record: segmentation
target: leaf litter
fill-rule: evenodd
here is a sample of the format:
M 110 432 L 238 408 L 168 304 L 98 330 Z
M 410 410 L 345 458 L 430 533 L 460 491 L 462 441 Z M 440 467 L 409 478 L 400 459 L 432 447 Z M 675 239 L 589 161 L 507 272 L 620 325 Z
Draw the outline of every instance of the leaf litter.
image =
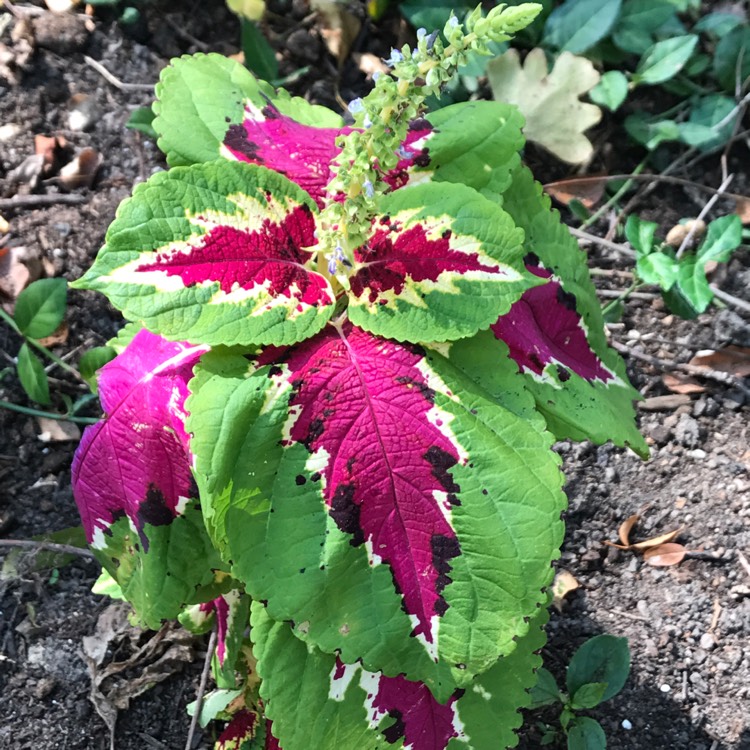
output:
M 680 527 L 670 532 L 637 542 L 630 542 L 630 535 L 634 527 L 641 518 L 641 514 L 633 514 L 620 524 L 618 531 L 620 544 L 609 541 L 603 542 L 607 545 L 621 550 L 639 552 L 643 553 L 645 563 L 654 566 L 668 566 L 675 565 L 682 561 L 687 553 L 685 546 L 672 541 L 677 538 L 685 527 Z

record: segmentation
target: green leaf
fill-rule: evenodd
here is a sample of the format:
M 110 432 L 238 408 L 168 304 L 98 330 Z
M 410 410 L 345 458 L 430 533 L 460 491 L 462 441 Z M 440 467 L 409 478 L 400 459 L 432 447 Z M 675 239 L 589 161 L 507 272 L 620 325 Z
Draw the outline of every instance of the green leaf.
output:
M 675 76 L 685 65 L 695 49 L 699 36 L 691 34 L 668 39 L 655 43 L 642 57 L 633 76 L 633 83 L 652 85 L 664 82 Z
M 444 181 L 467 185 L 491 200 L 497 201 L 510 184 L 512 171 L 521 163 L 519 153 L 525 142 L 522 130 L 524 120 L 516 106 L 502 102 L 474 101 L 449 106 L 428 114 L 426 118 L 433 128 L 426 142 L 431 162 L 423 169 L 416 167 L 414 171 L 416 175 L 427 174 L 434 181 L 440 182 Z
M 113 599 L 125 601 L 121 588 L 117 582 L 107 570 L 103 569 L 101 573 L 91 588 L 92 593 L 103 596 L 107 596 Z
M 628 240 L 638 256 L 646 255 L 652 251 L 654 242 L 654 238 L 658 223 L 642 220 L 637 216 L 632 213 L 628 218 L 625 229 L 626 236 Z
M 466 186 L 431 182 L 390 193 L 381 199 L 379 209 L 389 222 L 376 221 L 368 242 L 354 252 L 354 264 L 350 277 L 348 316 L 354 324 L 378 335 L 403 341 L 445 341 L 470 336 L 494 322 L 529 288 L 539 283 L 523 266 L 523 233 L 515 226 L 511 217 L 494 203 Z
M 430 33 L 436 29 L 442 29 L 447 21 L 452 11 L 460 18 L 468 11 L 474 8 L 476 4 L 473 0 L 457 0 L 451 2 L 428 0 L 405 0 L 399 4 L 399 11 L 415 29 L 422 27 Z
M 563 291 L 574 298 L 576 311 L 582 318 L 590 349 L 614 377 L 606 382 L 584 379 L 568 367 L 562 375 L 555 363 L 547 364 L 541 376 L 526 370 L 522 376 L 548 426 L 558 439 L 589 439 L 598 443 L 612 441 L 618 445 L 628 445 L 641 455 L 648 455 L 648 449 L 635 426 L 633 400 L 640 397 L 627 382 L 624 365 L 619 356 L 608 348 L 600 305 L 588 273 L 586 256 L 560 219 L 558 212 L 550 210 L 551 199 L 546 196 L 527 168 L 521 166 L 514 174 L 514 183 L 504 195 L 503 207 L 526 233 L 525 248 L 539 258 L 544 266 L 560 281 Z M 505 359 L 508 347 L 497 341 L 497 360 Z
M 434 352 L 420 360 L 418 349 L 382 342 L 354 329 L 345 335 L 346 346 L 332 330 L 300 346 L 276 367 L 252 365 L 243 357 L 214 352 L 205 356 L 191 385 L 189 432 L 208 529 L 253 599 L 267 601 L 271 616 L 296 623 L 295 633 L 328 653 L 339 650 L 345 662 L 362 658 L 365 668 L 424 681 L 441 700 L 514 647 L 514 637 L 527 631 L 525 618 L 543 598 L 540 590 L 549 579 L 549 558 L 554 556 L 560 528 L 556 521 L 549 525 L 562 503 L 556 457 L 549 452 L 551 440 L 537 421 L 530 422 L 491 401 L 442 356 Z M 431 419 L 448 425 L 466 459 L 450 468 L 450 483 L 460 504 L 452 507 L 448 528 L 433 494 L 432 452 L 423 446 L 444 444 Z M 436 522 L 443 530 L 436 535 L 458 539 L 446 567 L 451 582 L 439 593 L 447 605 L 435 619 L 421 615 L 424 601 L 435 602 L 429 593 L 434 570 L 421 545 L 434 543 L 424 530 Z M 383 527 L 383 536 L 372 537 L 373 521 L 390 508 L 420 507 L 420 523 Z M 412 438 L 400 447 L 390 422 L 408 413 Z M 347 496 L 363 500 L 358 514 L 341 529 Z M 337 419 L 354 419 L 357 427 L 341 433 Z M 385 490 L 371 495 L 364 486 L 376 481 Z M 424 384 L 437 391 L 426 403 Z M 267 397 L 269 378 L 275 381 L 271 402 Z M 534 492 L 533 508 L 520 500 Z M 409 461 L 408 482 L 401 466 Z M 413 577 L 416 564 L 425 575 Z M 347 412 L 338 403 L 346 395 Z
M 575 710 L 590 709 L 595 707 L 601 703 L 604 695 L 608 687 L 607 683 L 596 682 L 598 683 L 588 683 L 581 686 L 571 698 L 571 707 Z
M 720 39 L 716 46 L 713 61 L 713 70 L 717 79 L 724 89 L 732 94 L 750 75 L 750 26 L 746 23 L 731 31 Z
M 667 0 L 627 0 L 623 3 L 622 12 L 612 33 L 613 42 L 621 49 L 627 52 L 641 55 L 654 43 L 654 35 L 657 29 L 676 16 L 674 6 Z
M 556 703 L 560 701 L 560 692 L 554 677 L 546 668 L 540 667 L 537 671 L 537 682 L 531 690 L 531 708 L 533 709 Z
M 709 33 L 720 39 L 727 35 L 737 27 L 743 24 L 743 19 L 739 16 L 733 13 L 721 12 L 712 12 L 701 17 L 693 27 L 693 31 Z
M 662 290 L 667 291 L 676 283 L 680 274 L 679 264 L 672 254 L 657 251 L 637 257 L 636 268 L 638 277 L 644 282 L 650 284 L 657 284 Z
M 110 526 L 109 533 L 102 535 L 102 547 L 94 550 L 97 558 L 118 584 L 125 599 L 131 603 L 140 620 L 152 629 L 158 629 L 164 619 L 176 619 L 185 605 L 209 601 L 232 587 L 232 580 L 225 575 L 221 584 L 215 580 L 215 572 L 227 569 L 207 537 L 200 510 L 196 502 L 190 502 L 184 513 L 165 525 L 153 525 L 146 523 L 140 535 L 133 530 L 128 518 L 121 518 Z
M 727 262 L 731 256 L 732 252 L 739 246 L 742 240 L 742 223 L 739 216 L 734 213 L 717 219 L 708 225 L 705 239 L 697 251 L 697 258 L 703 263 L 710 261 Z
M 150 180 L 137 186 L 131 198 L 120 205 L 116 219 L 107 232 L 106 242 L 89 271 L 74 286 L 102 291 L 126 316 L 172 340 L 190 340 L 213 344 L 286 344 L 306 338 L 321 328 L 333 311 L 334 294 L 328 281 L 313 268 L 313 253 L 316 206 L 307 193 L 282 176 L 262 167 L 238 162 L 220 161 L 157 173 Z
M 37 339 L 51 335 L 61 323 L 65 315 L 67 296 L 67 282 L 61 278 L 49 278 L 35 281 L 20 293 L 17 299 L 14 314 L 14 319 L 21 333 L 29 337 Z
M 641 144 L 651 151 L 655 149 L 664 142 L 677 141 L 680 137 L 680 127 L 675 121 L 654 119 L 640 113 L 627 116 L 624 123 L 625 128 L 629 135 L 637 142 Z
M 156 88 L 157 100 L 153 106 L 156 117 L 152 125 L 159 135 L 158 146 L 166 155 L 170 166 L 186 165 L 221 159 L 224 137 L 230 127 L 243 122 L 246 103 L 262 109 L 270 100 L 280 112 L 304 124 L 320 127 L 341 127 L 342 119 L 325 107 L 310 104 L 303 99 L 289 96 L 283 89 L 277 92 L 269 84 L 257 80 L 243 65 L 222 55 L 212 53 L 186 56 L 174 59 L 162 72 Z
M 210 722 L 218 718 L 231 702 L 241 696 L 244 691 L 237 689 L 216 689 L 209 692 L 205 695 L 202 703 L 198 722 L 200 726 L 205 728 Z M 188 715 L 193 716 L 195 712 L 197 701 L 194 701 L 188 704 L 186 708 Z
M 97 375 L 97 371 L 115 357 L 117 353 L 111 346 L 100 346 L 88 350 L 80 357 L 78 368 L 81 375 L 87 383 L 93 394 L 98 394 Z
M 626 76 L 620 71 L 609 71 L 604 73 L 599 83 L 589 92 L 589 96 L 592 101 L 598 105 L 607 107 L 611 111 L 616 111 L 626 99 L 628 92 L 628 81 Z
M 155 115 L 151 106 L 146 106 L 135 109 L 126 123 L 126 127 L 143 133 L 147 136 L 155 140 L 158 136 L 153 126 Z
M 261 683 L 260 690 L 268 718 L 273 721 L 273 732 L 285 750 L 340 750 L 347 748 L 382 750 L 387 747 L 442 748 L 474 748 L 481 750 L 516 746 L 515 730 L 522 722 L 519 709 L 530 703 L 528 690 L 535 680 L 534 670 L 542 662 L 537 652 L 544 643 L 543 625 L 548 617 L 544 608 L 535 616 L 528 635 L 520 638 L 513 652 L 500 660 L 473 682 L 471 688 L 451 697 L 442 706 L 417 683 L 405 681 L 402 677 L 388 678 L 377 672 L 368 672 L 357 663 L 347 664 L 296 639 L 288 623 L 273 622 L 260 602 L 253 602 L 251 609 L 251 630 Z
M 273 49 L 256 22 L 246 19 L 241 20 L 242 47 L 245 65 L 255 74 L 263 80 L 272 81 L 277 79 L 279 75 L 279 66 Z
M 567 746 L 568 750 L 606 750 L 606 736 L 600 724 L 594 719 L 587 717 L 576 717 L 571 723 L 567 732 Z
M 608 700 L 617 694 L 625 684 L 630 668 L 630 655 L 627 639 L 604 634 L 589 639 L 578 649 L 571 660 L 566 677 L 566 684 L 569 695 L 574 696 L 581 687 L 589 683 L 606 683 L 607 687 L 601 697 L 601 701 Z
M 688 122 L 679 123 L 680 139 L 688 145 L 697 147 L 704 151 L 710 150 L 719 146 L 726 142 L 732 134 L 736 117 L 729 117 L 732 112 L 738 113 L 735 101 L 730 97 L 719 94 L 710 94 L 704 97 L 699 98 L 691 108 Z M 720 128 L 716 126 L 723 122 Z
M 550 14 L 546 21 L 543 41 L 543 45 L 564 51 L 568 51 L 578 54 L 585 52 L 608 35 L 617 20 L 621 7 L 621 0 L 566 0 Z
M 28 344 L 24 342 L 19 351 L 17 358 L 17 371 L 22 387 L 31 399 L 42 404 L 50 404 L 49 383 L 42 363 L 38 357 L 33 353 Z

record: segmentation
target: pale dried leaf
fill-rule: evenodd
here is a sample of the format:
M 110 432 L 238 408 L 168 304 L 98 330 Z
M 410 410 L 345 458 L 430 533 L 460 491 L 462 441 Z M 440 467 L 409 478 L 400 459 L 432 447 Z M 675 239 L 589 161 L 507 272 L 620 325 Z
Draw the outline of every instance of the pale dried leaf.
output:
M 704 393 L 707 389 L 696 379 L 686 375 L 664 374 L 662 380 L 665 386 L 671 391 L 678 394 Z
M 320 32 L 329 51 L 337 60 L 340 67 L 348 57 L 351 47 L 361 28 L 361 21 L 348 10 L 344 5 L 331 0 L 311 0 L 310 8 L 318 13 L 321 21 Z
M 601 200 L 609 180 L 607 176 L 590 176 L 579 178 L 570 178 L 548 183 L 543 186 L 545 192 L 561 204 L 567 206 L 573 200 L 578 200 L 586 209 L 591 209 Z
M 735 198 L 736 207 L 735 205 L 735 212 L 738 214 L 743 225 L 750 224 L 750 198 L 749 198 L 739 196 Z
M 372 78 L 377 73 L 384 74 L 388 73 L 389 69 L 380 56 L 370 53 L 353 53 L 352 57 L 357 66 L 368 78 Z
M 675 543 L 666 543 L 661 545 L 647 550 L 644 554 L 644 561 L 651 566 L 670 566 L 679 564 L 684 558 L 687 552 L 686 548 L 683 545 Z
M 709 350 L 700 352 L 689 361 L 691 365 L 708 368 L 719 371 L 729 373 L 737 377 L 750 377 L 750 348 L 733 345 L 718 350 Z
M 552 585 L 553 600 L 552 605 L 561 613 L 563 608 L 563 603 L 568 594 L 581 587 L 578 581 L 568 570 L 562 569 L 557 572 Z
M 37 438 L 43 442 L 52 442 L 79 441 L 81 437 L 80 429 L 76 423 L 65 420 L 58 420 L 41 417 L 37 417 L 38 424 L 41 431 Z
M 644 552 L 649 549 L 667 544 L 674 539 L 683 531 L 684 527 L 681 527 L 673 531 L 639 542 L 634 543 L 630 545 L 629 549 Z
M 633 514 L 622 523 L 620 525 L 618 529 L 618 536 L 622 544 L 626 548 L 630 546 L 629 536 L 632 529 L 640 518 L 640 514 Z
M 546 54 L 538 48 L 530 51 L 521 67 L 518 50 L 512 49 L 488 63 L 487 72 L 494 99 L 515 104 L 526 118 L 525 137 L 544 147 L 563 161 L 574 164 L 587 161 L 593 154 L 593 146 L 583 133 L 601 120 L 601 110 L 595 105 L 579 101 L 579 97 L 592 89 L 599 82 L 600 76 L 590 61 L 566 51 L 557 58 L 551 72 L 548 72 Z
M 69 327 L 67 322 L 63 321 L 55 330 L 53 333 L 48 336 L 39 339 L 39 343 L 47 348 L 66 343 L 69 335 Z
M 83 186 L 91 188 L 97 172 L 102 162 L 103 158 L 99 152 L 92 148 L 86 147 L 79 152 L 74 159 L 63 167 L 60 171 L 59 175 L 61 183 L 68 189 L 74 189 Z

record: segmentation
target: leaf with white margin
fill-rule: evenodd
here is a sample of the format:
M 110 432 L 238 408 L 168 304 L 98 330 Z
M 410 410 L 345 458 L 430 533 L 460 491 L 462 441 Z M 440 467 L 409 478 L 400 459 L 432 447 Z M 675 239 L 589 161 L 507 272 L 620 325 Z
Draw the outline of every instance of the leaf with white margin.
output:
M 562 535 L 559 513 L 565 507 L 558 462 L 540 420 L 531 423 L 485 396 L 441 354 L 377 338 L 348 324 L 328 327 L 315 338 L 286 350 L 268 349 L 253 360 L 217 351 L 204 359 L 191 386 L 189 427 L 196 459 L 195 470 L 209 533 L 253 598 L 266 601 L 273 618 L 294 620 L 297 633 L 329 652 L 339 650 L 345 660 L 362 658 L 366 668 L 423 680 L 443 700 L 456 684 L 463 684 L 513 649 L 514 639 L 527 631 L 527 618 L 541 600 Z
M 387 747 L 415 750 L 494 750 L 517 745 L 515 731 L 521 722 L 519 709 L 530 705 L 529 689 L 536 683 L 535 670 L 542 664 L 537 652 L 545 643 L 543 627 L 547 619 L 547 611 L 541 608 L 534 617 L 526 636 L 519 639 L 513 652 L 499 660 L 462 690 L 439 703 L 424 684 L 365 670 L 359 663 L 345 664 L 336 656 L 323 653 L 296 638 L 289 624 L 272 621 L 261 602 L 251 604 L 251 636 L 262 682 L 260 690 L 267 716 L 272 719 L 274 732 L 285 750 L 339 750 L 343 748 L 380 749 Z
M 349 317 L 353 323 L 373 333 L 402 341 L 445 341 L 469 336 L 490 325 L 531 287 L 540 282 L 523 267 L 523 235 L 506 212 L 473 189 L 454 183 L 428 183 L 398 190 L 383 197 L 378 208 L 384 215 L 374 221 L 368 242 L 354 251 L 354 265 L 349 278 Z
M 253 165 L 222 161 L 161 172 L 136 188 L 131 198 L 122 203 L 93 266 L 74 286 L 102 291 L 127 316 L 168 338 L 212 344 L 288 344 L 308 337 L 322 328 L 334 309 L 334 293 L 328 280 L 314 270 L 315 205 L 306 193 L 282 176 Z
M 157 629 L 162 618 L 175 618 L 184 605 L 214 598 L 219 592 L 213 572 L 224 567 L 208 538 L 196 500 L 197 492 L 191 473 L 184 405 L 192 369 L 208 347 L 170 342 L 146 331 L 139 332 L 123 352 L 99 371 L 99 386 L 105 419 L 87 428 L 72 462 L 72 487 L 88 542 L 144 622 Z

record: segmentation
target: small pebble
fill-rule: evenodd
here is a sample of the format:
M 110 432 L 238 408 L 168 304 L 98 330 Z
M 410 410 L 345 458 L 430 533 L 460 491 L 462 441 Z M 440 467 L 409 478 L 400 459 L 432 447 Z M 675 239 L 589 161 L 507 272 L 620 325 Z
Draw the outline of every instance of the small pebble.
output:
M 669 693 L 671 690 L 671 686 L 665 683 L 660 686 L 660 691 L 663 693 Z
M 706 651 L 710 651 L 715 647 L 716 643 L 714 636 L 710 633 L 704 633 L 700 638 L 700 647 Z
M 628 731 L 632 729 L 632 724 L 629 720 L 625 719 L 621 722 L 622 729 L 628 730 Z

